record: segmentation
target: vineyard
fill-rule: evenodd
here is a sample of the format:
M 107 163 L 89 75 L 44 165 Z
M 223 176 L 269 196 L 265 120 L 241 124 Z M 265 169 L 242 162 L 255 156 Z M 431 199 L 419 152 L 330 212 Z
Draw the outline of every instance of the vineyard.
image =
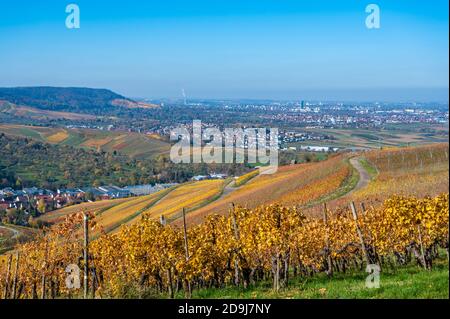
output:
M 80 211 L 101 212 L 102 210 L 106 210 L 122 203 L 131 200 L 128 198 L 123 199 L 117 199 L 107 200 L 92 202 L 83 203 L 76 205 L 68 206 L 61 209 L 55 210 L 47 213 L 37 218 L 37 221 L 41 221 L 47 224 L 56 224 L 64 221 L 67 217 Z
M 172 189 L 168 189 L 149 195 L 136 198 L 133 199 L 114 206 L 108 209 L 99 211 L 96 214 L 97 231 L 92 232 L 97 236 L 104 232 L 109 233 L 116 230 L 121 226 L 132 222 L 139 218 L 139 216 L 155 204 L 165 196 L 172 191 Z
M 387 199 L 392 196 L 397 195 L 421 197 L 429 196 L 433 197 L 443 193 L 448 192 L 449 176 L 449 162 L 448 153 L 449 151 L 448 144 L 441 144 L 426 145 L 404 148 L 393 147 L 380 150 L 375 150 L 361 154 L 359 158 L 361 162 L 371 174 L 372 179 L 367 186 L 334 200 L 328 202 L 330 209 L 336 209 L 347 206 L 349 201 L 363 202 L 376 207 L 382 204 Z M 316 206 L 307 210 L 307 214 L 321 216 L 321 206 Z
M 177 216 L 183 207 L 188 210 L 198 208 L 209 203 L 220 195 L 226 182 L 222 180 L 208 180 L 193 183 L 189 183 L 158 192 L 150 195 L 134 198 L 117 199 L 100 201 L 71 206 L 50 212 L 41 216 L 36 220 L 48 224 L 57 224 L 62 222 L 70 215 L 83 211 L 90 212 L 96 216 L 97 228 L 94 234 L 98 235 L 102 231 L 107 233 L 114 231 L 122 225 L 135 223 L 141 214 L 146 214 L 157 219 L 162 215 L 169 219 L 178 217 Z
M 350 199 L 358 201 L 363 200 L 374 205 L 380 204 L 387 198 L 395 194 L 400 194 L 406 196 L 435 196 L 441 193 L 448 191 L 449 177 L 449 170 L 448 143 L 407 148 L 394 148 L 377 151 L 372 151 L 365 155 L 366 160 L 377 169 L 378 175 L 375 180 L 366 187 L 354 193 Z
M 277 174 L 267 175 L 261 175 L 253 178 L 234 191 L 220 199 L 206 206 L 192 212 L 188 216 L 188 223 L 200 223 L 204 217 L 213 214 L 227 214 L 231 202 L 247 208 L 254 208 L 263 204 L 267 205 L 270 204 L 281 203 L 286 206 L 293 205 L 303 205 L 318 200 L 334 193 L 342 188 L 346 188 L 351 179 L 353 172 L 345 156 L 336 156 L 324 162 L 285 166 L 279 168 Z
M 125 224 L 128 224 L 138 220 L 140 215 L 149 209 L 174 189 L 174 188 L 163 190 L 153 194 L 141 197 L 107 200 L 81 204 L 71 206 L 42 215 L 36 220 L 49 224 L 58 224 L 63 222 L 68 217 L 81 211 L 91 212 L 96 218 L 96 228 L 92 235 L 97 236 L 104 232 L 108 233 L 113 231 Z
M 155 205 L 144 211 L 144 213 L 154 218 L 158 218 L 162 215 L 169 219 L 175 219 L 182 209 L 191 210 L 195 209 L 207 204 L 220 196 L 225 186 L 226 182 L 222 180 L 207 180 L 203 181 L 185 184 L 179 187 L 165 197 Z
M 243 185 L 249 181 L 253 178 L 259 175 L 259 171 L 257 170 L 255 170 L 251 172 L 241 176 L 235 180 L 235 184 L 234 185 L 235 187 L 239 187 Z
M 182 290 L 188 298 L 193 290 L 205 287 L 223 287 L 233 285 L 247 287 L 264 280 L 272 280 L 275 292 L 287 286 L 292 278 L 308 278 L 324 272 L 331 277 L 335 274 L 363 268 L 366 264 L 376 264 L 383 268 L 393 268 L 408 264 L 413 260 L 425 269 L 431 269 L 440 249 L 446 249 L 448 255 L 448 193 L 432 198 L 417 198 L 396 196 L 389 199 L 378 209 L 370 208 L 358 211 L 353 204 L 352 210 L 331 211 L 324 209 L 322 219 L 307 218 L 299 209 L 277 205 L 262 206 L 253 210 L 237 207 L 230 209 L 229 216 L 211 215 L 202 223 L 185 230 L 168 225 L 164 226 L 146 214 L 140 222 L 120 229 L 116 234 L 106 234 L 89 244 L 90 293 L 98 298 L 163 296 L 171 297 Z M 67 265 L 76 264 L 83 270 L 83 243 L 78 230 L 84 221 L 82 213 L 70 216 L 62 223 L 38 237 L 35 241 L 18 246 L 14 254 L 3 258 L 0 269 L 1 291 L 5 291 L 8 298 L 54 298 L 79 296 L 79 291 L 68 290 L 65 283 Z M 96 227 L 95 217 L 92 213 L 90 224 L 91 229 Z
M 371 173 L 372 181 L 365 187 L 351 191 L 356 185 L 355 173 L 346 156 L 337 155 L 324 162 L 281 167 L 276 174 L 252 176 L 226 195 L 222 195 L 229 180 L 211 180 L 189 183 L 151 195 L 128 199 L 89 203 L 65 208 L 43 216 L 42 220 L 54 225 L 34 235 L 34 240 L 18 244 L 9 254 L 0 256 L 0 297 L 14 299 L 81 298 L 85 287 L 85 298 L 173 298 L 199 296 L 205 291 L 219 291 L 236 288 L 245 293 L 270 282 L 272 296 L 284 296 L 292 285 L 302 286 L 319 278 L 346 278 L 366 269 L 367 265 L 377 265 L 383 274 L 395 273 L 413 266 L 422 268 L 424 274 L 431 274 L 443 259 L 448 268 L 449 226 L 448 162 L 448 144 L 407 148 L 396 148 L 367 152 L 358 157 Z M 77 289 L 69 289 L 66 282 L 68 265 L 80 269 L 80 279 L 86 273 L 89 280 Z M 3 228 L 2 235 L 11 237 L 11 230 Z

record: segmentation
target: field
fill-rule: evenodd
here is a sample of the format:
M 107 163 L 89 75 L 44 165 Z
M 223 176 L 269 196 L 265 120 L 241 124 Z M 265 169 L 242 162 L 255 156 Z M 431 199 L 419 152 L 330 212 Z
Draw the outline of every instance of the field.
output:
M 9 240 L 15 236 L 15 234 L 12 230 L 8 228 L 4 228 L 0 226 L 0 248 L 8 248 L 8 240 Z
M 156 139 L 147 135 L 135 133 L 109 131 L 89 129 L 70 129 L 32 126 L 14 125 L 0 124 L 0 132 L 21 137 L 28 137 L 43 142 L 62 145 L 67 145 L 75 147 L 87 148 L 109 152 L 118 152 L 132 157 L 138 159 L 150 159 L 162 154 L 168 153 L 170 145 L 160 139 Z
M 363 156 L 376 168 L 379 173 L 374 183 L 370 184 L 368 188 L 357 193 L 355 197 L 375 198 L 382 199 L 392 194 L 393 190 L 397 194 L 417 196 L 434 196 L 448 190 L 449 174 L 448 168 L 449 162 L 449 148 L 448 144 L 434 144 L 411 148 L 400 148 L 386 149 L 376 152 L 372 151 Z
M 374 149 L 382 147 L 417 145 L 449 141 L 448 134 L 448 125 L 438 125 L 418 124 L 405 126 L 398 124 L 390 124 L 381 129 L 300 129 L 298 130 L 321 134 L 325 134 L 333 136 L 335 140 L 312 141 L 298 142 L 288 146 L 313 145 L 319 145 L 343 148 L 355 149 Z
M 168 189 L 149 195 L 135 198 L 124 202 L 107 209 L 101 211 L 96 214 L 96 221 L 98 226 L 93 235 L 97 236 L 104 232 L 105 233 L 109 233 L 113 232 L 123 225 L 133 222 L 138 219 L 140 215 L 154 205 L 165 196 L 172 191 L 172 189 Z
M 162 225 L 150 215 L 146 214 L 137 222 L 114 233 L 95 237 L 89 249 L 97 270 L 101 275 L 95 285 L 95 298 L 178 298 L 182 297 L 209 298 L 442 298 L 448 298 L 448 193 L 431 198 L 422 198 L 393 196 L 378 209 L 370 209 L 355 217 L 343 211 L 328 211 L 328 217 L 322 220 L 305 216 L 298 208 L 269 205 L 252 210 L 235 208 L 228 217 L 211 215 L 202 223 L 188 228 L 186 232 L 176 227 Z M 17 280 L 22 287 L 18 298 L 30 298 L 42 288 L 36 285 L 44 276 L 51 282 L 59 284 L 58 289 L 47 288 L 52 298 L 77 297 L 63 287 L 64 272 L 59 267 L 79 258 L 83 245 L 82 235 L 78 232 L 83 216 L 75 216 L 58 225 L 41 237 L 17 247 L 22 257 Z M 380 288 L 369 289 L 365 286 L 367 274 L 363 271 L 368 264 L 380 267 Z M 0 260 L 0 289 L 4 290 L 6 262 Z M 142 206 L 142 202 L 135 199 L 134 205 Z M 43 261 L 49 267 L 41 268 Z M 174 283 L 180 283 L 175 291 Z

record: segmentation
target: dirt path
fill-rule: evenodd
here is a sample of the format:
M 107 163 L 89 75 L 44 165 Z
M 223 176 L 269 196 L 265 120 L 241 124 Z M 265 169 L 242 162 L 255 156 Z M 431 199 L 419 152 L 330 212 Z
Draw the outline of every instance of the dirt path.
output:
M 235 181 L 234 179 L 228 183 L 224 188 L 220 197 L 215 200 L 216 201 L 223 199 L 224 197 L 238 189 L 237 187 L 234 187 L 235 183 Z
M 0 226 L 0 228 L 4 229 L 8 231 L 11 231 L 13 233 L 13 237 L 12 235 L 11 239 L 15 239 L 19 237 L 20 236 L 20 232 L 18 230 L 8 227 L 4 226 Z
M 346 192 L 338 195 L 336 193 L 328 195 L 325 199 L 323 198 L 311 205 L 306 209 L 309 213 L 314 214 L 321 210 L 322 205 L 319 205 L 325 202 L 329 208 L 332 208 L 339 204 L 342 199 L 346 198 L 350 195 L 356 191 L 364 188 L 370 183 L 371 179 L 370 175 L 366 170 L 361 164 L 359 160 L 362 158 L 357 156 L 349 159 L 350 165 L 354 167 L 354 168 L 358 173 L 358 181 L 354 187 Z
M 346 195 L 350 194 L 356 191 L 366 187 L 369 183 L 371 179 L 369 174 L 359 161 L 360 157 L 354 157 L 350 159 L 350 163 L 358 172 L 360 177 L 358 182 L 355 188 L 347 194 Z

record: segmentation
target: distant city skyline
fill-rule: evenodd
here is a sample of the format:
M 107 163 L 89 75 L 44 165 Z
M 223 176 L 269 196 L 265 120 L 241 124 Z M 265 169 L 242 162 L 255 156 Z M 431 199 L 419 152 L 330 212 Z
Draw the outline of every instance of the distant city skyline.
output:
M 128 97 L 184 99 L 182 90 L 188 98 L 235 99 L 279 99 L 363 101 L 434 101 L 447 102 L 449 82 L 448 1 L 440 0 L 428 2 L 418 0 L 342 1 L 323 0 L 311 1 L 292 0 L 164 1 L 147 1 L 129 0 L 122 3 L 103 0 L 58 1 L 44 0 L 39 2 L 17 1 L 0 4 L 0 87 L 29 86 L 53 86 L 107 88 Z M 70 30 L 65 27 L 66 13 L 65 8 L 70 2 L 79 5 L 81 12 L 81 29 Z M 381 28 L 376 30 L 365 27 L 366 7 L 370 2 L 379 5 L 381 12 Z

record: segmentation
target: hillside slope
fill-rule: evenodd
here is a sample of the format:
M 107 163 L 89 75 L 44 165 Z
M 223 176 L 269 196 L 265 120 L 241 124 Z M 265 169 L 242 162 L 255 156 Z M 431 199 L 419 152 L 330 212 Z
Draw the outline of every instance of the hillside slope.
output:
M 67 112 L 44 110 L 32 107 L 24 106 L 17 105 L 8 101 L 0 100 L 0 113 L 5 114 L 16 117 L 21 117 L 34 119 L 38 120 L 43 119 L 48 119 L 53 120 L 57 119 L 74 120 L 93 120 L 97 118 L 92 115 L 87 114 L 83 114 Z
M 21 137 L 31 138 L 39 141 L 53 144 L 73 146 L 73 147 L 97 150 L 113 153 L 115 151 L 133 158 L 140 159 L 151 159 L 159 155 L 168 153 L 170 145 L 166 142 L 146 135 L 135 133 L 110 131 L 89 129 L 73 129 L 46 127 L 18 125 L 0 124 L 0 132 L 10 135 Z
M 230 207 L 231 203 L 249 208 L 253 208 L 264 204 L 281 203 L 284 205 L 293 205 L 304 206 L 320 200 L 335 193 L 344 192 L 344 193 L 354 187 L 352 177 L 354 172 L 346 157 L 340 155 L 323 162 L 287 166 L 279 168 L 278 173 L 271 175 L 261 175 L 254 178 L 244 185 L 206 206 L 189 213 L 187 218 L 189 223 L 197 223 L 201 222 L 203 218 L 211 214 L 226 214 Z
M 449 191 L 449 143 L 439 143 L 412 147 L 394 147 L 362 153 L 355 159 L 370 173 L 369 180 L 366 186 L 335 200 L 328 202 L 328 207 L 332 209 L 348 207 L 350 200 L 359 203 L 364 203 L 366 208 L 372 206 L 376 207 L 382 205 L 385 200 L 390 197 L 396 195 L 423 197 L 428 196 L 432 197 Z M 318 206 L 308 209 L 309 213 L 319 216 L 322 214 L 322 207 Z
M 90 202 L 67 207 L 47 213 L 36 219 L 39 221 L 51 224 L 58 224 L 64 222 L 65 219 L 71 215 L 83 212 L 88 212 L 96 215 L 96 227 L 90 234 L 95 237 L 103 233 L 108 233 L 112 232 L 123 225 L 137 219 L 145 211 L 149 209 L 163 198 L 173 191 L 174 188 L 160 191 L 156 193 L 144 196 L 119 199 L 106 200 L 94 202 Z
M 0 99 L 8 101 L 15 104 L 29 106 L 41 109 L 57 111 L 84 112 L 104 109 L 112 107 L 112 102 L 117 99 L 128 100 L 124 97 L 107 89 L 75 88 L 45 87 L 18 87 L 14 88 L 0 88 Z
M 106 115 L 112 111 L 116 111 L 122 108 L 152 108 L 156 106 L 149 104 L 135 101 L 125 97 L 110 90 L 104 89 L 83 88 L 75 87 L 17 87 L 13 88 L 0 88 L 0 100 L 7 101 L 17 105 L 45 110 L 56 111 L 62 111 L 76 113 L 85 113 L 99 115 Z

